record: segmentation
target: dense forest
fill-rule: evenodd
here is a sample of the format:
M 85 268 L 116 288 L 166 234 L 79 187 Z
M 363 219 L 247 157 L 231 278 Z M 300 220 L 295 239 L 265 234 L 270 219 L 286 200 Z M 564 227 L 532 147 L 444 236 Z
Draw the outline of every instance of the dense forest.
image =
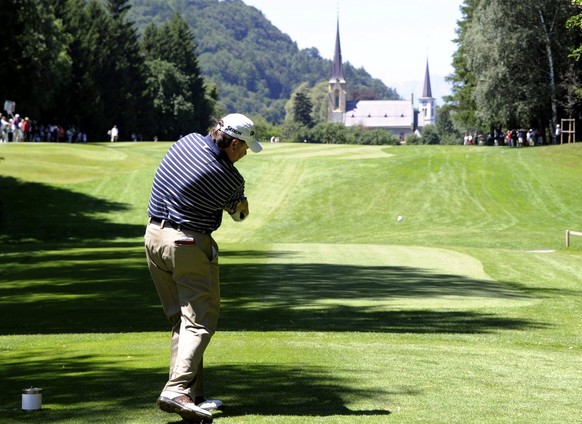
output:
M 239 111 L 249 114 L 266 133 L 283 135 L 286 140 L 342 143 L 383 144 L 395 142 L 384 131 L 361 128 L 345 128 L 340 124 L 327 123 L 327 80 L 331 72 L 331 60 L 323 59 L 316 48 L 299 49 L 290 37 L 273 26 L 260 11 L 239 0 L 5 0 L 0 11 L 0 56 L 4 59 L 0 68 L 0 100 L 16 101 L 16 112 L 30 117 L 34 124 L 56 124 L 86 133 L 90 141 L 106 140 L 108 129 L 115 124 L 120 128 L 120 140 L 129 139 L 131 134 L 148 139 L 174 140 L 185 132 L 206 131 L 215 119 L 228 112 Z M 582 55 L 582 0 L 464 0 L 456 30 L 458 47 L 452 59 L 454 71 L 449 77 L 453 92 L 437 111 L 437 124 L 423 128 L 421 140 L 412 138 L 408 142 L 437 143 L 458 143 L 466 132 L 490 133 L 513 128 L 537 128 L 548 142 L 563 118 L 579 119 L 582 111 L 582 70 L 579 59 Z M 348 100 L 400 98 L 398 93 L 364 71 L 344 62 L 344 73 L 350 85 Z M 335 40 L 335 27 L 330 34 L 330 46 Z

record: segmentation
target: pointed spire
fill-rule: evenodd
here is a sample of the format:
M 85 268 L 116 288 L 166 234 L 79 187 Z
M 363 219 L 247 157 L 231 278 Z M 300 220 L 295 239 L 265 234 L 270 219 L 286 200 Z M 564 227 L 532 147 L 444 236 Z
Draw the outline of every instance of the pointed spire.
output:
M 430 80 L 429 69 L 428 60 L 427 58 L 424 84 L 422 97 L 425 98 L 432 98 L 432 93 Z
M 339 28 L 339 17 L 338 15 L 337 23 L 337 27 L 335 47 L 332 75 L 330 79 L 330 83 L 334 83 L 338 80 L 341 84 L 346 82 L 344 78 L 343 72 L 343 68 L 341 50 Z

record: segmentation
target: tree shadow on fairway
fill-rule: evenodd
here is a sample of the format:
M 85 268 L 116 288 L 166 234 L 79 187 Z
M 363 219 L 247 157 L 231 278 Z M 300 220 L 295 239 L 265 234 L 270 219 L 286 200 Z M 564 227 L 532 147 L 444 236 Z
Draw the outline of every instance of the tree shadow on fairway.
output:
M 0 371 L 3 377 L 0 381 L 0 414 L 6 422 L 24 422 L 43 423 L 70 420 L 77 422 L 92 422 L 96 416 L 99 422 L 150 422 L 153 414 L 158 422 L 180 422 L 177 415 L 170 415 L 158 410 L 155 401 L 160 392 L 167 377 L 167 371 L 140 366 L 142 360 L 138 350 L 124 345 L 104 355 L 96 356 L 65 352 L 56 360 L 48 361 L 43 351 L 30 350 L 25 357 L 13 357 L 0 363 Z M 345 406 L 349 399 L 370 398 L 371 394 L 365 390 L 352 387 L 353 383 L 340 379 L 329 369 L 304 366 L 296 368 L 278 364 L 228 365 L 205 368 L 210 393 L 220 393 L 227 407 L 222 416 L 231 417 L 252 414 L 264 416 L 272 415 L 303 416 L 346 416 L 387 415 L 386 406 L 392 404 L 395 397 L 420 395 L 417 389 L 404 387 L 394 390 L 374 389 L 373 398 L 379 400 L 372 410 L 351 410 Z M 20 389 L 33 386 L 43 388 L 43 410 L 32 413 L 20 411 Z
M 520 330 L 545 327 L 546 323 L 520 318 L 508 318 L 498 314 L 479 312 L 465 308 L 410 308 L 394 306 L 388 303 L 398 298 L 411 305 L 410 299 L 422 300 L 457 299 L 456 305 L 462 304 L 462 299 L 474 301 L 489 300 L 521 301 L 549 293 L 520 288 L 517 284 L 472 279 L 458 275 L 438 273 L 417 268 L 388 266 L 363 266 L 328 264 L 238 264 L 221 270 L 223 301 L 220 326 L 222 330 L 279 331 L 348 331 L 435 333 L 483 333 L 499 330 Z
M 119 238 L 130 238 L 143 234 L 143 226 L 112 223 L 96 216 L 96 214 L 105 214 L 127 210 L 127 205 L 100 199 L 72 191 L 38 183 L 25 182 L 11 177 L 0 177 L 0 243 L 22 243 L 27 245 L 29 250 L 34 249 L 41 244 L 57 246 L 63 243 L 74 243 L 82 245 Z
M 234 366 L 223 365 L 205 370 L 212 393 L 224 393 L 223 400 L 227 406 L 223 415 L 227 417 L 249 415 L 330 416 L 344 416 L 389 415 L 388 407 L 396 397 L 419 395 L 420 391 L 415 388 L 406 387 L 390 390 L 375 388 L 373 395 L 366 390 L 353 387 L 353 382 L 345 381 L 337 377 L 337 373 L 321 367 L 311 367 L 307 366 L 295 367 L 286 366 L 279 363 L 269 364 Z M 362 399 L 365 398 L 380 399 L 372 410 L 351 410 L 345 406 L 348 399 Z
M 31 253 L 24 255 L 14 253 L 0 257 L 0 334 L 105 333 L 144 331 L 164 331 L 169 329 L 147 267 L 143 246 L 132 245 L 121 248 L 115 246 L 68 250 L 64 249 Z
M 527 289 L 515 284 L 476 280 L 461 276 L 408 267 L 286 263 L 278 251 L 282 263 L 261 263 L 229 264 L 221 265 L 222 307 L 219 329 L 225 331 L 298 331 L 449 333 L 483 333 L 501 330 L 524 330 L 543 327 L 548 324 L 522 318 L 505 317 L 500 314 L 463 307 L 464 300 L 472 302 L 487 301 L 517 302 L 552 294 L 550 290 Z M 169 328 L 146 265 L 143 246 L 129 244 L 120 248 L 106 245 L 90 248 L 36 252 L 25 255 L 11 253 L 0 257 L 0 334 L 109 333 L 126 332 L 165 331 Z M 456 298 L 449 308 L 427 307 L 410 307 L 417 298 L 419 302 Z M 257 252 L 252 261 L 264 259 L 274 256 L 271 252 Z M 389 303 L 395 299 L 402 300 L 404 307 Z
M 128 210 L 126 205 L 43 184 L 26 182 L 10 177 L 0 177 L 0 334 L 17 334 L 138 331 L 166 329 L 157 295 L 147 270 L 143 245 L 120 241 L 144 236 L 145 225 L 118 224 L 108 221 L 108 214 Z

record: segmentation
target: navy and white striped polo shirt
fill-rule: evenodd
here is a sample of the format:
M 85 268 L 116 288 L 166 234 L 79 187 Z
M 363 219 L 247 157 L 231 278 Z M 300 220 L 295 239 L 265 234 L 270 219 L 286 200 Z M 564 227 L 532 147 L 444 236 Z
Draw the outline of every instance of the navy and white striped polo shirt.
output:
M 160 219 L 170 220 L 194 231 L 207 233 L 215 230 L 222 224 L 223 208 L 235 209 L 236 205 L 244 196 L 244 178 L 221 150 L 216 145 L 209 135 L 205 137 L 200 134 L 192 133 L 182 138 L 172 145 L 159 166 L 155 175 L 148 207 L 148 216 Z

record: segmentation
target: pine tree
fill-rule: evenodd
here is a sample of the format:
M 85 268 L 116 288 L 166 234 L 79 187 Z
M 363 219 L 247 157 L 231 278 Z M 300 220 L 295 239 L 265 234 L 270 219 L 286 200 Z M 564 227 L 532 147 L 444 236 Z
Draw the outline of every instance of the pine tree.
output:
M 105 115 L 109 120 L 108 128 L 114 124 L 120 128 L 120 139 L 128 140 L 131 133 L 142 133 L 151 120 L 151 103 L 145 95 L 146 91 L 146 80 L 145 61 L 140 48 L 136 31 L 132 23 L 127 21 L 127 13 L 130 8 L 129 0 L 108 0 L 108 7 L 110 17 L 109 28 L 103 32 L 106 56 L 102 56 L 102 73 L 99 80 L 105 107 Z
M 159 129 L 159 133 L 172 139 L 193 131 L 205 133 L 209 128 L 213 109 L 212 99 L 206 91 L 195 54 L 195 47 L 192 33 L 183 19 L 176 14 L 171 21 L 158 28 L 153 25 L 148 26 L 145 30 L 141 43 L 150 70 L 149 85 L 150 94 L 156 98 L 154 105 L 157 114 Z
M 294 105 L 293 106 L 294 116 L 294 120 L 310 129 L 314 125 L 312 116 L 313 106 L 311 101 L 307 95 L 304 92 L 300 91 L 295 93 Z
M 62 90 L 60 102 L 61 115 L 59 120 L 69 125 L 73 125 L 77 130 L 88 132 L 90 139 L 95 139 L 99 131 L 100 126 L 95 124 L 102 121 L 98 112 L 102 110 L 101 101 L 95 79 L 94 56 L 96 34 L 87 23 L 90 22 L 90 15 L 85 0 L 62 0 L 56 2 L 55 10 L 58 11 L 57 17 L 63 22 L 63 30 L 68 36 L 68 52 L 71 58 L 73 65 L 70 72 L 67 86 Z M 101 8 L 96 8 L 93 13 L 105 14 Z M 94 15 L 93 19 L 100 19 Z

